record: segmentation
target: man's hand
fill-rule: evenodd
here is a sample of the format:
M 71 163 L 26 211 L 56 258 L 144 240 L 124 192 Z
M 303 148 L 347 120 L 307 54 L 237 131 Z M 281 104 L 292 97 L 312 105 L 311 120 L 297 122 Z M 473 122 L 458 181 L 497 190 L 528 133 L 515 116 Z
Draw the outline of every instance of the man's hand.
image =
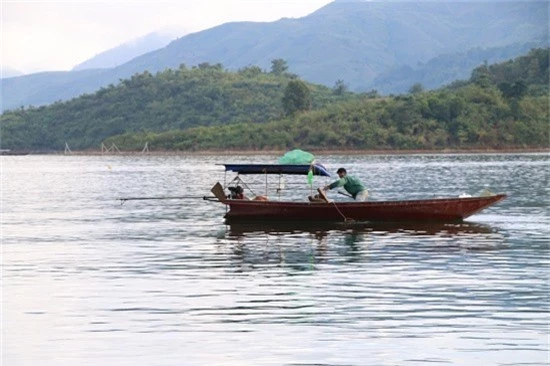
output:
M 323 187 L 324 192 L 325 191 L 328 191 L 330 189 L 329 185 L 327 185 Z

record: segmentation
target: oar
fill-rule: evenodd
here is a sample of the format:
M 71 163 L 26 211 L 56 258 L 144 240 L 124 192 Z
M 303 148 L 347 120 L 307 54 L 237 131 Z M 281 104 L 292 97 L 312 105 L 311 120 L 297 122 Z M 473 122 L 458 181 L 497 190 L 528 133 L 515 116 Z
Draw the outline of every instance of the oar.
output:
M 349 194 L 345 193 L 341 191 L 337 191 L 337 193 L 348 197 L 353 198 L 353 196 Z

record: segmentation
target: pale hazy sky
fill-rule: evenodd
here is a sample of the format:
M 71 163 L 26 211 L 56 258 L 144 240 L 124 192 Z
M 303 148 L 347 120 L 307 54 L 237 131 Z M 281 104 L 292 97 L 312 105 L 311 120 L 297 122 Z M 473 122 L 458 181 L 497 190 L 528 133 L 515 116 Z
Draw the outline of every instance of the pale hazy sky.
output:
M 163 28 L 176 28 L 181 30 L 180 35 L 205 29 L 224 23 L 234 21 L 274 21 L 283 17 L 296 18 L 307 15 L 331 2 L 331 0 L 162 0 L 155 1 L 119 0 L 88 1 L 84 0 L 60 1 L 37 0 L 1 0 L 1 43 L 0 48 L 1 66 L 14 68 L 25 73 L 58 70 L 69 70 L 74 66 L 108 49 L 130 40 Z

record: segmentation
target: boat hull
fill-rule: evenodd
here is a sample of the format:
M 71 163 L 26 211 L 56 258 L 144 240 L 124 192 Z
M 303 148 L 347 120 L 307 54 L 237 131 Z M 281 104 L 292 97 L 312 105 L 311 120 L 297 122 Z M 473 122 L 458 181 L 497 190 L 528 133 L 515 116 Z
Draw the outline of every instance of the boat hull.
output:
M 282 220 L 317 221 L 430 221 L 458 222 L 506 198 L 504 194 L 489 196 L 461 198 L 450 198 L 419 200 L 393 201 L 341 202 L 319 203 L 301 202 L 227 200 L 223 202 L 230 208 L 224 217 L 229 221 L 236 220 Z

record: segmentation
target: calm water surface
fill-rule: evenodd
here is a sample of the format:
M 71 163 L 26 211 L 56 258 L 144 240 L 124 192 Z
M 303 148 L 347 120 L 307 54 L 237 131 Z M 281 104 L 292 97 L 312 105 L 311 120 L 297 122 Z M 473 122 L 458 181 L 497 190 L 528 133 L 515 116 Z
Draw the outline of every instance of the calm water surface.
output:
M 383 225 L 280 227 L 223 224 L 224 206 L 201 200 L 215 182 L 224 179 L 223 169 L 217 164 L 227 162 L 275 163 L 277 156 L 1 156 L 2 213 L 2 365 L 540 365 L 549 364 L 549 156 L 545 154 L 504 154 L 500 155 L 317 156 L 332 172 L 342 165 L 368 185 L 372 200 L 457 196 L 463 193 L 475 195 L 485 190 L 510 194 L 508 199 L 472 217 L 465 224 Z M 302 200 L 309 194 L 305 177 L 295 177 L 286 182 L 286 194 Z M 121 197 L 153 197 L 186 196 L 181 200 L 116 201 Z M 331 191 L 333 199 L 347 199 Z M 327 183 L 317 177 L 317 187 Z

